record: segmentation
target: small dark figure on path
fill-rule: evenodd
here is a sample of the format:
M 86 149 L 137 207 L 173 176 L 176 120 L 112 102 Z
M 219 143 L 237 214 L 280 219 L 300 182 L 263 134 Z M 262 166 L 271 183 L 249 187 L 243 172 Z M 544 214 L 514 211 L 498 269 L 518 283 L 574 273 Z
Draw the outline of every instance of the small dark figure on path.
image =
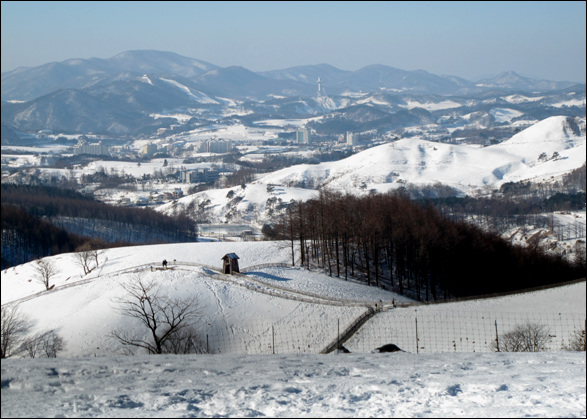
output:
M 162 264 L 163 266 L 163 268 L 167 269 L 167 262 L 168 264 L 167 260 L 163 260 Z

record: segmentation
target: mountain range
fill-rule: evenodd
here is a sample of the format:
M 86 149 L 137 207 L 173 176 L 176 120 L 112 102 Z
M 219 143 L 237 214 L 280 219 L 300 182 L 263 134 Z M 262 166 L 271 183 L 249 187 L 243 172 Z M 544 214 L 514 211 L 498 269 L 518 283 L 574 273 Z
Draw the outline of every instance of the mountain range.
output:
M 409 103 L 418 103 L 428 111 L 440 109 L 422 104 L 446 102 L 448 96 L 461 106 L 471 107 L 511 94 L 536 95 L 536 90 L 545 93 L 528 101 L 535 105 L 569 99 L 565 95 L 573 95 L 579 107 L 584 101 L 585 84 L 539 80 L 508 72 L 493 78 L 475 82 L 452 76 L 440 76 L 422 70 L 408 71 L 382 65 L 370 65 L 355 71 L 345 71 L 326 64 L 293 67 L 288 69 L 263 72 L 254 72 L 239 66 L 223 67 L 170 52 L 144 50 L 124 52 L 108 59 L 72 59 L 31 68 L 19 68 L 2 74 L 2 142 L 14 141 L 15 133 L 48 130 L 70 134 L 94 133 L 118 136 L 153 134 L 161 128 L 193 129 L 194 123 L 177 128 L 175 119 L 152 118 L 153 114 L 164 114 L 180 110 L 198 119 L 217 120 L 233 116 L 235 106 L 240 106 L 249 121 L 269 115 L 280 118 L 296 118 L 327 114 L 336 110 L 321 133 L 385 129 L 430 123 L 431 119 L 428 114 L 414 113 Z M 356 117 L 358 109 L 362 114 L 375 112 L 379 114 L 368 118 Z M 319 95 L 317 80 L 321 79 L 321 90 Z M 523 100 L 515 106 L 528 106 Z
M 478 87 L 495 87 L 520 90 L 550 90 L 563 89 L 578 84 L 571 82 L 557 82 L 524 77 L 512 71 L 503 73 L 493 78 L 473 82 L 454 76 L 439 76 L 422 70 L 408 71 L 384 65 L 370 65 L 355 71 L 341 70 L 327 64 L 300 66 L 285 69 L 255 73 L 239 66 L 222 67 L 200 60 L 181 56 L 172 52 L 145 50 L 126 51 L 109 59 L 71 59 L 30 68 L 21 67 L 11 71 L 2 73 L 2 100 L 31 100 L 59 89 L 84 89 L 106 79 L 127 79 L 146 74 L 173 75 L 188 79 L 203 89 L 222 95 L 231 84 L 239 87 L 238 95 L 261 96 L 269 89 L 276 94 L 298 95 L 315 91 L 318 77 L 322 80 L 329 93 L 339 93 L 345 90 L 354 90 L 367 92 L 388 89 L 392 91 L 403 91 L 408 90 L 427 93 L 456 94 Z M 236 91 L 232 87 L 228 92 L 234 97 Z

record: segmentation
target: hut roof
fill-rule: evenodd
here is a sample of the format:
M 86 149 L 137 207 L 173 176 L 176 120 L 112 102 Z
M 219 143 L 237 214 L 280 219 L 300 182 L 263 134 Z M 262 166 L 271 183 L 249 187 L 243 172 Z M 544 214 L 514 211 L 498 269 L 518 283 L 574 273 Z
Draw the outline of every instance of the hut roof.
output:
M 236 260 L 234 259 L 239 259 L 238 255 L 237 255 L 234 253 L 229 253 L 224 256 L 223 257 L 222 259 L 230 258 L 231 259 Z

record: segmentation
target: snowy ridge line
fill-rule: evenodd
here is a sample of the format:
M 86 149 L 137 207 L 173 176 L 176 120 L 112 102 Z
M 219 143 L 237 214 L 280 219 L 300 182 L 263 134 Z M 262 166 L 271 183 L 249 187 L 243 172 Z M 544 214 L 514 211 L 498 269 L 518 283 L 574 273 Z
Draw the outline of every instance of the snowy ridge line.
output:
M 292 268 L 291 264 L 283 263 L 266 263 L 252 266 L 241 269 L 240 274 L 235 274 L 231 276 L 245 279 L 250 282 L 258 284 L 269 289 L 275 289 L 290 294 L 294 293 L 294 300 L 315 303 L 317 299 L 320 304 L 329 304 L 350 306 L 371 307 L 368 302 L 357 300 L 342 299 L 333 297 L 328 297 L 321 295 L 274 284 L 270 284 L 257 278 L 253 278 L 244 274 L 254 269 L 258 269 L 268 267 L 275 267 Z M 289 298 L 277 293 L 261 291 L 258 287 L 252 284 L 248 285 L 239 281 L 235 281 L 229 276 L 222 274 L 218 268 L 208 265 L 191 262 L 174 261 L 173 266 L 185 265 L 204 268 L 214 272 L 214 275 L 204 272 L 209 276 L 214 278 L 231 282 L 246 287 L 251 290 L 285 298 Z M 309 297 L 313 300 L 300 300 L 296 295 L 301 295 L 305 297 Z
M 422 305 L 426 306 L 431 305 L 437 305 L 458 302 L 462 302 L 476 300 L 490 299 L 498 297 L 507 296 L 545 290 L 575 284 L 582 282 L 586 282 L 587 278 L 580 278 L 580 279 L 545 285 L 519 290 L 474 296 L 455 298 L 447 300 L 425 301 L 418 301 L 411 303 L 398 303 L 396 307 L 409 307 L 417 305 Z
M 174 261 L 172 266 L 183 266 L 199 267 L 204 269 L 203 273 L 211 278 L 231 283 L 248 289 L 254 291 L 281 298 L 310 303 L 340 306 L 348 306 L 371 307 L 369 303 L 364 301 L 341 299 L 333 297 L 327 297 L 320 295 L 271 284 L 255 279 L 239 273 L 231 275 L 222 274 L 218 268 L 208 265 L 191 262 Z M 266 264 L 273 266 L 282 264 Z M 288 263 L 282 265 L 289 267 Z M 241 281 L 235 280 L 237 278 L 241 279 Z
M 13 304 L 17 304 L 28 301 L 46 294 L 86 284 L 101 277 L 101 274 L 104 267 L 104 262 L 98 271 L 97 275 L 66 284 L 57 286 L 49 290 L 45 290 L 2 304 L 2 306 L 8 306 Z M 121 269 L 116 271 L 109 272 L 104 275 L 120 275 L 126 273 L 136 273 L 147 270 L 152 270 L 160 265 L 160 262 L 152 262 L 138 265 L 128 268 Z M 219 268 L 208 265 L 192 262 L 173 261 L 170 265 L 171 267 L 184 265 L 186 266 L 199 267 L 220 273 Z

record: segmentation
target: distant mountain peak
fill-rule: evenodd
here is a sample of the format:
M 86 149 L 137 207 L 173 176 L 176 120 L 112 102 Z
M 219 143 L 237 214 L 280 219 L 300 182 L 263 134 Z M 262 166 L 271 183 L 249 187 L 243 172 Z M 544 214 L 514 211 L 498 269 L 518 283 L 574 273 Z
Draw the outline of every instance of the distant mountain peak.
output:
M 514 71 L 510 70 L 501 73 L 494 77 L 483 79 L 477 82 L 477 86 L 484 87 L 490 87 L 511 89 L 524 90 L 554 90 L 568 88 L 575 84 L 571 82 L 562 82 L 543 80 L 533 77 L 521 75 Z

